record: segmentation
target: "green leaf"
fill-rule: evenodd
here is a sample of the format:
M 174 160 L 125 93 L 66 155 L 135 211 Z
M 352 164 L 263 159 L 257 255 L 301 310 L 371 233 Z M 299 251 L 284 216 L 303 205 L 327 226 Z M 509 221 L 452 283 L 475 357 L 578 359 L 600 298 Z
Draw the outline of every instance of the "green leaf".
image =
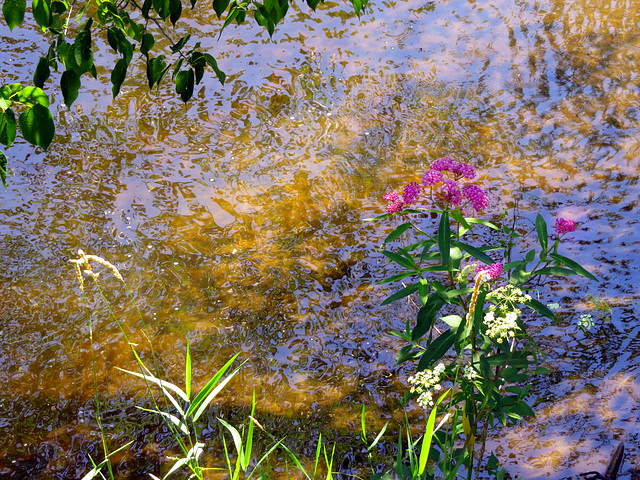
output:
M 5 189 L 7 186 L 6 180 L 7 176 L 7 168 L 8 160 L 6 156 L 2 150 L 0 150 L 0 179 L 2 182 Z
M 311 9 L 315 11 L 320 2 L 320 0 L 306 0 L 306 2 Z
M 449 414 L 443 420 L 436 428 L 435 423 L 438 412 L 438 407 L 451 390 L 449 389 L 439 397 L 432 409 L 428 418 L 425 433 L 423 437 L 420 455 L 418 465 L 418 475 L 422 476 L 425 470 L 434 433 L 443 425 L 448 418 Z
M 532 271 L 532 275 L 546 275 L 563 276 L 567 276 L 577 274 L 573 270 L 565 268 L 553 266 L 549 266 L 551 267 L 546 267 L 533 272 Z
M 400 236 L 408 229 L 413 225 L 409 222 L 407 222 L 402 224 L 397 227 L 389 234 L 385 240 L 384 239 L 383 245 L 388 243 L 394 240 Z
M 541 246 L 543 250 L 546 250 L 548 245 L 548 232 L 547 225 L 542 215 L 538 214 L 536 218 L 536 229 L 539 241 Z
M 147 77 L 150 90 L 154 85 L 159 84 L 167 68 L 166 62 L 164 62 L 164 56 L 163 55 L 156 57 L 152 58 L 147 61 Z
M 181 98 L 185 103 L 192 97 L 195 81 L 195 77 L 193 69 L 187 71 L 183 71 L 179 72 L 176 78 L 176 92 L 180 94 Z
M 233 377 L 238 372 L 242 365 L 241 365 L 228 375 L 224 380 L 220 381 L 222 377 L 231 366 L 241 352 L 238 352 L 215 374 L 198 394 L 191 403 L 185 416 L 187 417 L 192 416 L 192 421 L 195 422 L 200 416 L 219 392 Z
M 405 362 L 418 356 L 420 352 L 414 350 L 413 345 L 406 345 L 404 348 L 403 346 L 396 356 L 396 365 L 399 365 Z M 410 342 L 411 338 L 406 339 L 402 334 L 402 338 Z
M 116 64 L 111 74 L 112 92 L 114 98 L 116 98 L 119 93 L 121 86 L 125 79 L 127 74 L 127 64 L 125 59 L 120 59 Z
M 145 55 L 145 57 L 148 53 L 153 47 L 155 43 L 155 39 L 153 35 L 149 33 L 145 33 L 142 38 L 142 40 L 140 48 L 141 53 Z
M 455 338 L 452 330 L 450 328 L 444 332 L 434 341 L 427 345 L 426 350 L 422 355 L 419 362 L 417 370 L 420 371 L 427 369 L 436 361 L 443 357 L 453 345 Z
M 49 77 L 50 73 L 49 60 L 47 56 L 42 56 L 39 60 L 38 64 L 34 73 L 33 80 L 34 85 L 41 88 Z
M 191 36 L 191 34 L 187 34 L 178 41 L 177 43 L 170 47 L 172 52 L 175 53 L 181 50 L 189 40 Z
M 79 76 L 72 70 L 67 70 L 62 74 L 61 79 L 61 89 L 64 99 L 65 104 L 69 109 L 73 103 L 77 98 L 81 84 Z
M 230 1 L 228 0 L 213 0 L 213 4 L 212 5 L 215 12 L 219 19 L 221 19 L 222 14 L 223 14 L 229 5 Z
M 171 13 L 170 4 L 170 0 L 152 0 L 153 7 L 156 11 L 162 20 L 165 20 Z
M 511 367 L 503 369 L 500 375 L 503 378 L 508 382 L 512 383 L 523 382 L 529 380 L 529 375 L 519 372 L 519 369 Z
M 532 299 L 525 302 L 525 306 L 526 305 L 541 315 L 554 321 L 558 320 L 557 316 L 545 305 L 537 300 Z
M 176 23 L 181 17 L 182 9 L 182 5 L 181 0 L 170 0 L 170 21 L 175 28 Z
M 409 276 L 413 275 L 417 272 L 411 271 L 407 271 L 409 272 L 404 272 L 387 278 L 378 282 L 378 284 L 383 284 L 390 283 L 401 280 Z
M 484 252 L 477 248 L 462 242 L 455 241 L 451 243 L 458 247 L 467 252 L 474 257 L 479 260 L 487 264 L 493 264 L 494 260 Z
M 462 318 L 458 315 L 448 315 L 446 316 L 441 318 L 442 321 L 451 327 L 453 331 L 457 331 L 457 330 L 462 322 Z
M 141 9 L 141 12 L 144 18 L 147 20 L 149 19 L 149 12 L 151 8 L 152 4 L 152 0 L 144 0 L 144 2 Z
M 494 230 L 499 231 L 500 231 L 500 228 L 494 224 L 488 221 L 471 217 L 472 218 L 466 218 L 466 221 L 470 224 L 480 224 L 488 227 Z
M 24 16 L 26 8 L 26 0 L 4 0 L 2 9 L 3 15 L 7 24 L 11 30 L 22 23 Z
M 48 97 L 43 90 L 37 87 L 25 87 L 19 91 L 15 94 L 15 98 L 20 102 L 33 105 L 38 104 L 42 105 L 44 107 L 49 107 L 50 103 Z
M 527 263 L 528 263 L 532 262 L 535 258 L 535 253 L 536 253 L 535 249 L 532 249 L 526 254 L 525 259 Z
M 91 31 L 82 31 L 76 38 L 73 45 L 73 52 L 75 61 L 78 67 L 77 73 L 80 75 L 90 70 L 93 63 L 93 61 Z
M 591 279 L 595 281 L 599 281 L 595 276 L 586 270 L 586 269 L 576 262 L 566 257 L 556 253 L 551 253 L 550 256 L 560 264 L 565 266 L 573 270 L 577 274 L 584 277 Z
M 361 12 L 366 6 L 368 2 L 368 0 L 351 0 L 352 6 L 353 4 L 354 11 L 359 18 Z
M 522 264 L 517 266 L 513 270 L 508 281 L 514 285 L 522 285 L 528 281 L 533 274 L 526 271 L 524 265 L 523 261 Z
M 449 266 L 450 254 L 450 246 L 451 234 L 450 229 L 449 216 L 447 212 L 444 212 L 442 215 L 438 231 L 438 242 L 441 258 L 441 266 Z
M 417 291 L 419 287 L 419 283 L 415 283 L 401 289 L 385 299 L 380 305 L 383 306 L 405 297 Z
M 51 114 L 48 108 L 40 104 L 36 104 L 27 110 L 21 113 L 19 117 L 19 124 L 22 135 L 27 142 L 42 147 L 45 151 L 51 143 L 55 132 L 55 128 Z
M 191 396 L 192 372 L 192 363 L 190 351 L 190 343 L 187 337 L 186 353 L 185 368 L 185 392 L 186 395 L 190 400 Z
M 52 21 L 51 9 L 50 4 L 50 0 L 33 0 L 32 5 L 32 12 L 37 24 L 44 30 L 50 26 Z
M 16 126 L 16 121 L 14 112 L 9 108 L 0 113 L 0 142 L 4 145 L 9 148 L 13 143 L 15 139 L 17 127 Z
M 389 251 L 385 250 L 381 252 L 381 253 L 392 261 L 407 269 L 414 269 L 415 263 L 412 258 L 411 260 L 402 255 Z
M 535 414 L 529 405 L 525 402 L 521 400 L 517 403 L 509 407 L 510 413 L 514 413 L 521 417 L 535 417 Z
M 219 69 L 216 61 L 214 57 L 209 54 L 203 54 L 204 57 L 208 65 L 213 69 L 216 74 L 217 77 L 221 84 L 224 84 L 226 79 L 226 75 Z
M 444 304 L 444 302 L 439 295 L 433 294 L 429 296 L 429 297 L 425 305 L 419 309 L 416 321 L 416 325 L 413 329 L 411 335 L 413 341 L 416 341 L 424 336 L 431 328 L 438 313 Z

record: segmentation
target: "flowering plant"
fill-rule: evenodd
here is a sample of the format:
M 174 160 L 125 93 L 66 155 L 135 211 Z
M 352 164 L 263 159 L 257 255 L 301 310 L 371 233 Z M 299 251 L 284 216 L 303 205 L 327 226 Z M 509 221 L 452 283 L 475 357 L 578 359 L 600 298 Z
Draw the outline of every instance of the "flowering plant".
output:
M 481 186 L 472 182 L 476 176 L 474 167 L 445 156 L 433 162 L 421 181 L 408 183 L 401 193 L 392 192 L 382 196 L 388 203 L 386 213 L 370 220 L 398 218 L 404 220 L 388 236 L 379 250 L 397 269 L 383 283 L 402 282 L 402 287 L 383 301 L 383 305 L 405 298 L 420 297 L 415 321 L 407 320 L 404 330 L 391 333 L 408 343 L 398 352 L 397 365 L 411 360 L 417 364 L 417 373 L 410 377 L 410 398 L 416 397 L 420 406 L 431 411 L 422 449 L 439 470 L 439 477 L 454 479 L 462 467 L 472 479 L 476 470 L 486 467 L 501 479 L 507 472 L 497 470 L 497 459 L 493 456 L 484 464 L 484 447 L 488 430 L 492 425 L 535 415 L 525 400 L 530 387 L 523 383 L 533 374 L 545 373 L 545 369 L 537 367 L 539 352 L 526 330 L 525 320 L 531 312 L 556 320 L 555 314 L 532 295 L 534 284 L 545 276 L 577 275 L 596 280 L 595 276 L 571 259 L 557 252 L 562 238 L 578 228 L 574 221 L 557 218 L 552 236 L 542 215 L 537 216 L 535 225 L 538 247 L 529 249 L 519 261 L 512 259 L 517 240 L 525 239 L 515 216 L 511 226 L 503 226 L 475 217 L 489 206 L 489 197 Z M 412 472 L 411 477 L 433 478 L 436 470 L 426 471 L 427 459 L 421 458 L 419 470 Z M 439 431 L 431 430 L 437 414 L 451 420 Z M 406 245 L 397 245 L 399 239 L 410 236 Z M 395 470 L 398 477 L 405 477 L 401 468 Z M 488 239 L 490 244 L 473 246 Z M 437 448 L 429 448 L 432 441 Z

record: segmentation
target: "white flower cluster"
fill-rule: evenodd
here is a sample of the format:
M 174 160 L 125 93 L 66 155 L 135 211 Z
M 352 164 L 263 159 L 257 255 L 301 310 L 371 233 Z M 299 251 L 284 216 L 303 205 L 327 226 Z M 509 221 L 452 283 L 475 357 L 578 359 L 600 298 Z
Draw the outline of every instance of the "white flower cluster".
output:
M 516 322 L 520 311 L 505 312 L 504 316 L 496 316 L 496 311 L 492 310 L 484 316 L 484 322 L 487 328 L 486 335 L 491 338 L 495 338 L 498 343 L 502 343 L 504 339 L 508 339 L 514 337 L 519 328 Z
M 466 380 L 471 382 L 475 380 L 478 376 L 478 375 L 475 369 L 470 365 L 465 365 L 463 368 L 463 376 Z
M 438 391 L 442 389 L 442 387 L 439 382 L 446 366 L 442 363 L 440 363 L 432 370 L 428 369 L 418 372 L 414 375 L 408 378 L 408 382 L 412 385 L 410 392 L 419 394 L 416 401 L 422 408 L 426 409 L 430 406 L 433 406 L 433 396 L 431 389 Z
M 509 284 L 491 291 L 490 296 L 495 300 L 497 304 L 501 304 L 507 306 L 512 307 L 511 310 L 517 304 L 523 304 L 532 299 L 530 295 L 526 294 L 519 288 Z

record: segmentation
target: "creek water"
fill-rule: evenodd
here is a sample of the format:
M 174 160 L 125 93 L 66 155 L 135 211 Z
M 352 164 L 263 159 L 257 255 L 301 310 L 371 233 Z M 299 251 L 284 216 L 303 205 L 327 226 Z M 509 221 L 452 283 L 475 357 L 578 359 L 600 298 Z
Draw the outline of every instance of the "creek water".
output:
M 640 107 L 640 4 L 632 1 L 421 1 L 374 1 L 360 20 L 345 5 L 328 2 L 315 13 L 297 7 L 271 40 L 251 26 L 231 26 L 217 40 L 219 23 L 206 11 L 196 11 L 178 25 L 178 32 L 190 31 L 215 56 L 230 78 L 223 87 L 209 73 L 185 106 L 166 85 L 149 93 L 139 59 L 116 101 L 111 98 L 107 69 L 98 68 L 99 80 L 85 80 L 79 99 L 69 111 L 54 92 L 57 138 L 46 154 L 19 141 L 10 150 L 9 186 L 1 192 L 0 208 L 0 477 L 10 479 L 80 478 L 89 468 L 88 454 L 100 456 L 93 395 L 93 364 L 104 404 L 104 427 L 114 446 L 134 439 L 132 449 L 117 459 L 122 478 L 142 478 L 145 472 L 158 473 L 170 443 L 158 420 L 135 409 L 146 401 L 140 382 L 113 367 L 132 368 L 131 352 L 92 288 L 86 287 L 94 332 L 94 348 L 90 345 L 85 306 L 69 259 L 81 248 L 117 264 L 133 294 L 134 301 L 104 272 L 107 295 L 133 341 L 142 341 L 136 304 L 145 319 L 164 374 L 179 385 L 189 338 L 197 386 L 237 351 L 247 362 L 213 409 L 204 434 L 217 443 L 216 413 L 240 423 L 256 391 L 258 419 L 277 436 L 286 436 L 300 456 L 312 457 L 318 433 L 338 445 L 340 471 L 360 474 L 359 430 L 361 405 L 367 405 L 370 432 L 395 415 L 395 431 L 402 420 L 397 406 L 411 369 L 393 366 L 400 345 L 387 331 L 401 328 L 414 311 L 404 303 L 380 307 L 389 290 L 375 284 L 386 275 L 378 245 L 394 225 L 362 221 L 383 211 L 382 194 L 418 178 L 433 160 L 446 154 L 474 164 L 491 196 L 490 220 L 512 204 L 517 190 L 525 226 L 540 211 L 550 223 L 556 215 L 581 222 L 566 244 L 564 253 L 583 264 L 603 281 L 564 278 L 541 291 L 545 301 L 562 303 L 559 325 L 537 320 L 531 325 L 552 373 L 535 381 L 532 398 L 538 418 L 493 432 L 488 444 L 515 478 L 572 478 L 582 471 L 601 470 L 618 441 L 625 441 L 631 457 L 638 453 L 639 423 L 640 327 L 637 314 L 640 233 L 637 229 Z M 3 83 L 29 82 L 38 58 L 48 47 L 31 23 L 10 32 L 1 24 L 0 69 Z M 589 311 L 586 293 L 606 299 L 614 309 L 610 320 L 586 334 L 573 328 L 578 315 Z M 105 45 L 95 53 L 98 65 L 114 65 L 114 53 Z M 390 453 L 395 436 L 391 434 L 381 445 Z

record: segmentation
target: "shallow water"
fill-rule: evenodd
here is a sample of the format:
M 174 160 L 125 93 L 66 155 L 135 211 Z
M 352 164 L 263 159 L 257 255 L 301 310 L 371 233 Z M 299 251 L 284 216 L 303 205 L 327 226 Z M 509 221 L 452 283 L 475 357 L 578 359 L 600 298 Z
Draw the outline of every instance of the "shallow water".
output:
M 186 107 L 165 87 L 149 93 L 139 70 L 113 102 L 106 74 L 85 84 L 76 106 L 56 112 L 58 137 L 46 154 L 19 143 L 10 150 L 10 177 L 0 205 L 0 339 L 0 473 L 3 478 L 81 478 L 99 438 L 92 416 L 92 358 L 84 307 L 69 259 L 80 248 L 111 260 L 122 272 L 149 327 L 167 377 L 181 379 L 187 336 L 191 341 L 196 375 L 200 383 L 237 350 L 249 361 L 215 410 L 228 414 L 250 404 L 253 389 L 258 395 L 258 417 L 276 433 L 289 436 L 302 454 L 314 452 L 308 441 L 321 431 L 344 446 L 342 470 L 349 473 L 357 461 L 360 405 L 368 404 L 372 432 L 382 425 L 403 393 L 406 372 L 393 367 L 398 345 L 386 331 L 402 327 L 410 310 L 402 305 L 378 307 L 387 292 L 374 283 L 385 275 L 377 246 L 391 226 L 362 221 L 382 211 L 381 194 L 419 176 L 431 160 L 447 154 L 475 164 L 492 196 L 493 216 L 512 203 L 512 191 L 523 190 L 522 213 L 530 220 L 539 212 L 583 222 L 565 250 L 604 280 L 598 285 L 575 279 L 549 286 L 542 294 L 565 305 L 561 325 L 533 324 L 553 373 L 534 386 L 538 419 L 496 433 L 489 443 L 514 477 L 560 479 L 603 467 L 617 441 L 625 441 L 632 455 L 638 454 L 638 283 L 638 129 L 640 122 L 638 75 L 640 6 L 633 2 L 572 1 L 568 2 L 375 2 L 360 21 L 342 5 L 314 13 L 295 11 L 271 41 L 247 27 L 230 27 L 219 43 L 210 17 L 199 12 L 183 25 L 213 49 L 230 80 L 222 87 L 209 74 Z M 133 479 L 164 455 L 168 445 L 155 420 L 134 410 L 142 394 L 139 383 L 112 368 L 131 366 L 131 356 L 114 324 L 93 296 L 97 370 L 101 394 L 108 404 L 104 422 L 115 443 L 135 437 L 134 453 L 124 457 L 121 468 Z M 28 80 L 43 48 L 31 27 L 19 29 L 15 48 L 5 26 L 0 27 L 0 70 L 4 82 Z M 587 336 L 569 326 L 586 308 L 585 292 L 604 297 L 615 307 L 611 322 Z M 114 281 L 106 280 L 117 314 L 131 332 L 139 332 L 140 323 L 132 303 Z M 108 47 L 100 51 L 100 61 L 111 66 L 114 57 Z M 218 434 L 212 415 L 206 435 Z

